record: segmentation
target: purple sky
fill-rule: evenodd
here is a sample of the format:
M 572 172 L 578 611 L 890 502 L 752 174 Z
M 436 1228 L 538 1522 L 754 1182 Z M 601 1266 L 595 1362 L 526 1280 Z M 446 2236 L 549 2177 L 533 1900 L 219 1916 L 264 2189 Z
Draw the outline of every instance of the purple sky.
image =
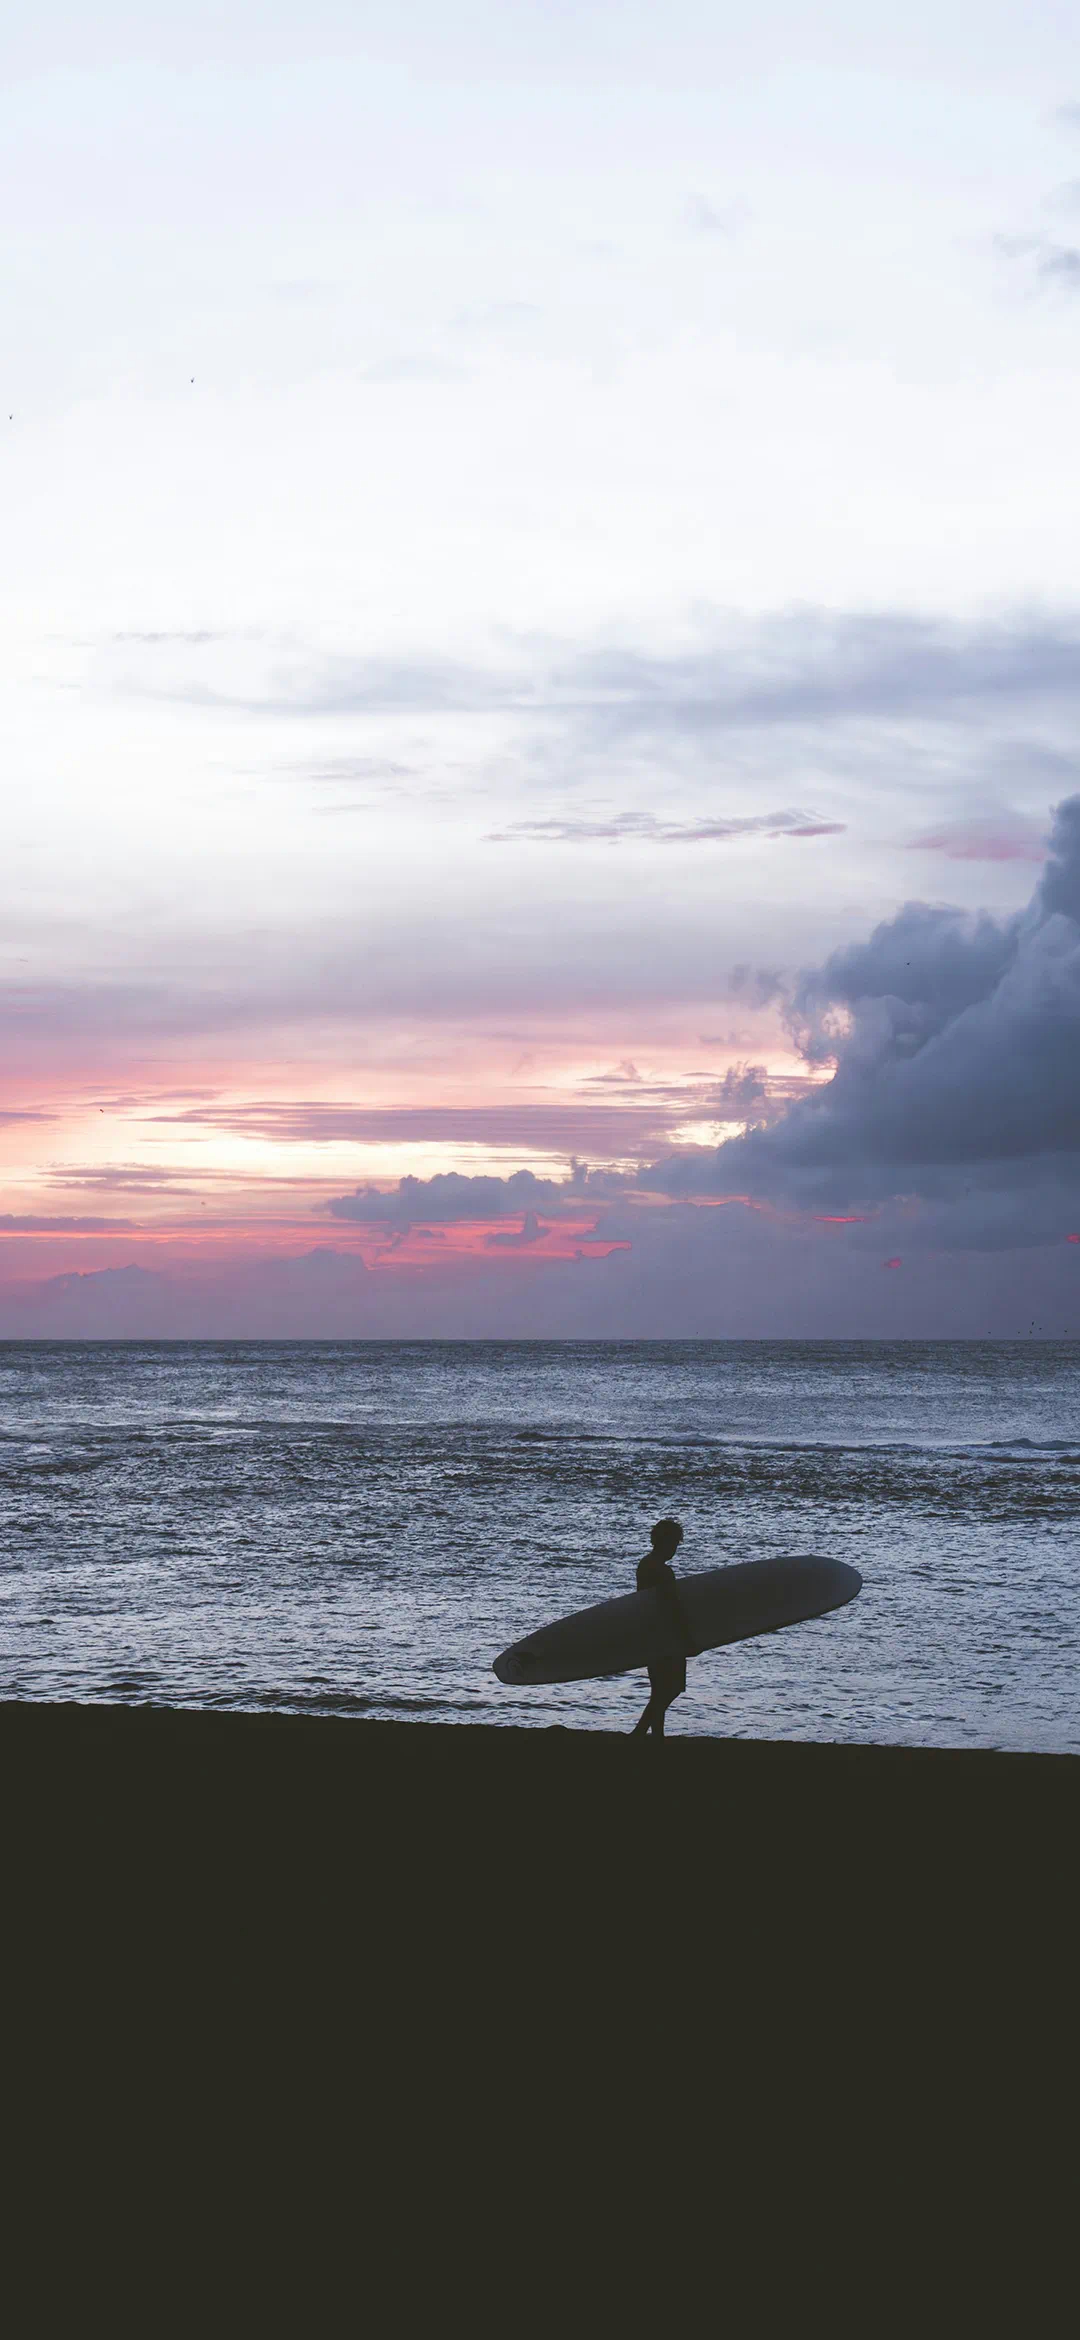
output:
M 45 0 L 13 32 L 4 89 L 2 702 L 8 775 L 0 937 L 0 1333 L 895 1334 L 1080 1331 L 1080 628 L 1075 410 L 1080 331 L 1080 94 L 1073 22 L 1049 2 L 915 5 L 895 24 L 864 8 L 593 1 L 399 10 L 355 0 L 82 10 Z

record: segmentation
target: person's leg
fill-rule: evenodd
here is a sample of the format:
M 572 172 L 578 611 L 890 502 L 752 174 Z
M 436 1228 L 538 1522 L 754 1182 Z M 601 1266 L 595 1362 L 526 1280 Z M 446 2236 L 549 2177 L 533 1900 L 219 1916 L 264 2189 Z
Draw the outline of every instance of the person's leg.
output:
M 655 1702 L 658 1710 L 658 1718 L 654 1718 L 653 1727 L 654 1735 L 664 1737 L 666 1714 L 668 1709 L 682 1693 L 681 1688 L 674 1688 L 661 1700 L 654 1695 Z
M 630 1735 L 638 1735 L 646 1733 L 654 1726 L 654 1700 L 651 1696 L 640 1718 L 634 1726 Z

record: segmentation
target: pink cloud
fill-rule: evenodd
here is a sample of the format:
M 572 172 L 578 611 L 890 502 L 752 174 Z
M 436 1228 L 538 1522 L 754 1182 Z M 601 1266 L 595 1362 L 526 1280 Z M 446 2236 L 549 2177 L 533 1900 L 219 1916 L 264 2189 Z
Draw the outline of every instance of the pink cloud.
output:
M 942 824 L 909 840 L 908 850 L 936 851 L 953 860 L 984 862 L 1005 862 L 1016 861 L 1040 863 L 1046 859 L 1046 847 L 1042 832 L 1035 824 L 1020 816 L 1008 814 L 991 815 Z

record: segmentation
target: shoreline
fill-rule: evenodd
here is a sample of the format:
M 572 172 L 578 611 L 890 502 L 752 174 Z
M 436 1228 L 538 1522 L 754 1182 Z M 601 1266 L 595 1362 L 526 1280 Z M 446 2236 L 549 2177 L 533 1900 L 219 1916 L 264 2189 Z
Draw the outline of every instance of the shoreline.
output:
M 362 1747 L 404 1750 L 421 1733 L 431 1750 L 435 1742 L 489 1743 L 519 1750 L 529 1746 L 615 1749 L 628 1743 L 631 1733 L 573 1726 L 475 1721 L 449 1723 L 437 1717 L 383 1717 L 299 1712 L 295 1710 L 181 1705 L 149 1701 L 16 1699 L 0 1699 L 0 1749 L 34 1741 L 41 1747 L 58 1734 L 102 1745 L 141 1731 L 144 1744 L 188 1741 L 188 1751 L 251 1743 L 288 1732 L 299 1750 L 302 1734 L 320 1733 L 327 1753 L 332 1739 L 358 1756 Z M 923 1746 L 903 1742 L 741 1737 L 729 1738 L 713 1733 L 674 1732 L 663 1739 L 661 1756 L 712 1767 L 733 1761 L 804 1763 L 891 1770 L 897 1766 L 994 1768 L 1016 1772 L 1072 1766 L 1080 1783 L 1080 1754 L 1069 1750 Z
M 58 1875 L 93 1842 L 101 1865 L 123 1871 L 123 1891 L 168 1869 L 182 1848 L 191 1888 L 231 1892 L 234 1873 L 323 1866 L 342 1891 L 359 1861 L 373 1889 L 417 1900 L 442 1894 L 449 1908 L 497 1907 L 533 1874 L 545 1876 L 551 1900 L 603 1917 L 603 1899 L 656 1868 L 679 1877 L 678 1908 L 703 1914 L 718 1895 L 773 1899 L 795 1879 L 834 1924 L 844 1908 L 905 1876 L 914 1903 L 935 1900 L 961 1918 L 958 1879 L 977 1900 L 1003 1880 L 1042 1896 L 1070 1871 L 1080 1814 L 1080 1756 L 1070 1754 L 678 1736 L 658 1743 L 609 1732 L 504 1724 L 426 1722 L 114 1704 L 59 1704 L 0 1702 L 0 1753 L 11 1844 Z
M 116 1725 L 119 1729 L 188 1730 L 282 1729 L 331 1733 L 389 1734 L 440 1733 L 453 1738 L 480 1737 L 516 1742 L 565 1740 L 574 1744 L 621 1745 L 630 1733 L 572 1726 L 475 1721 L 450 1723 L 439 1718 L 307 1713 L 291 1709 L 180 1705 L 154 1700 L 0 1698 L 0 1733 L 34 1731 L 45 1717 L 72 1728 Z M 708 1733 L 674 1732 L 664 1740 L 665 1748 L 711 1749 L 728 1753 L 735 1749 L 790 1750 L 797 1754 L 819 1752 L 830 1757 L 910 1758 L 916 1761 L 983 1762 L 1028 1765 L 1080 1764 L 1080 1753 L 1064 1750 L 918 1745 L 904 1742 L 737 1738 Z

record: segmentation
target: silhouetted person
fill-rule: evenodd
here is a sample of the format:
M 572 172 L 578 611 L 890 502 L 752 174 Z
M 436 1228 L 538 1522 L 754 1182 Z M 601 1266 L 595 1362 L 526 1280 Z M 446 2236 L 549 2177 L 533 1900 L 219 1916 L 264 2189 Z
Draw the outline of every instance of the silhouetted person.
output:
M 650 1533 L 651 1550 L 638 1563 L 636 1580 L 638 1591 L 657 1589 L 669 1606 L 683 1652 L 680 1656 L 659 1658 L 648 1665 L 651 1693 L 649 1701 L 631 1735 L 651 1733 L 656 1737 L 663 1737 L 666 1709 L 686 1689 L 686 1654 L 691 1653 L 691 1642 L 683 1612 L 675 1576 L 670 1561 L 682 1540 L 683 1530 L 679 1521 L 665 1518 L 654 1525 Z

